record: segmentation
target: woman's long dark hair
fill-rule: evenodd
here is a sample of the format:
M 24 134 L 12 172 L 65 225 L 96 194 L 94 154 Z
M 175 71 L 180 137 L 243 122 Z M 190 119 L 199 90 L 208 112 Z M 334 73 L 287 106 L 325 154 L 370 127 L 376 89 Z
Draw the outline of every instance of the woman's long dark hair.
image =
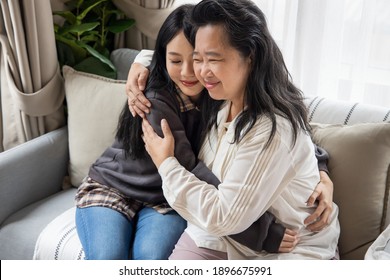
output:
M 173 93 L 177 93 L 174 82 L 170 78 L 166 66 L 166 51 L 168 43 L 182 30 L 189 41 L 192 31 L 192 26 L 189 22 L 190 11 L 195 5 L 187 4 L 178 7 L 169 15 L 162 25 L 158 34 L 156 41 L 154 54 L 149 68 L 150 72 L 145 92 L 150 91 L 163 91 L 168 94 Z M 142 158 L 145 154 L 144 142 L 141 137 L 142 133 L 142 120 L 139 116 L 133 117 L 129 110 L 127 101 L 120 115 L 116 136 L 119 141 L 123 143 L 123 148 L 127 156 L 134 158 Z
M 203 0 L 193 8 L 191 18 L 195 29 L 210 24 L 223 26 L 230 45 L 237 50 L 242 56 L 251 58 L 251 68 L 246 87 L 244 101 L 246 109 L 238 116 L 235 131 L 234 142 L 239 142 L 246 133 L 250 130 L 261 115 L 266 115 L 272 120 L 272 129 L 266 147 L 272 140 L 276 131 L 276 115 L 282 116 L 290 120 L 293 130 L 295 143 L 299 129 L 309 130 L 309 125 L 307 119 L 307 111 L 301 91 L 292 83 L 281 52 L 269 32 L 264 14 L 253 2 L 246 0 Z M 218 111 L 211 106 L 208 110 L 202 110 L 208 117 L 207 131 L 211 130 L 216 124 Z

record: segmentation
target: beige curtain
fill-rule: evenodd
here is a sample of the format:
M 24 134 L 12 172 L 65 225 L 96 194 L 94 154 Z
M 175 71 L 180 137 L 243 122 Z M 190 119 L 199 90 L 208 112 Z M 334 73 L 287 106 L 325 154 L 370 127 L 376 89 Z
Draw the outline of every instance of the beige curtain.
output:
M 173 5 L 178 1 L 172 0 L 113 0 L 114 4 L 126 14 L 130 18 L 136 19 L 136 28 L 132 28 L 125 33 L 125 38 L 122 38 L 121 43 L 116 47 L 127 47 L 135 49 L 154 49 L 156 37 L 162 23 L 173 10 L 177 6 Z
M 64 88 L 57 60 L 50 0 L 33 1 L 29 0 L 1 0 L 1 24 L 0 28 L 1 56 L 1 98 L 0 151 L 6 150 L 64 125 L 65 117 L 63 110 Z

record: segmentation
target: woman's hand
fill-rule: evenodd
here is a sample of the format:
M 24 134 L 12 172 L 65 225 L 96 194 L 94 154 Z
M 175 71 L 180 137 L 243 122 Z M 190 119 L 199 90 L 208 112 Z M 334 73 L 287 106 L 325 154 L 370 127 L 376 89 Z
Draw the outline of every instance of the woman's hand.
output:
M 320 181 L 313 193 L 308 200 L 307 203 L 308 206 L 312 206 L 317 199 L 319 202 L 317 207 L 313 214 L 306 218 L 304 222 L 307 226 L 308 224 L 307 229 L 314 232 L 320 231 L 326 227 L 329 223 L 330 217 L 333 207 L 333 183 L 326 172 L 320 170 Z
M 149 70 L 146 67 L 139 63 L 133 63 L 129 71 L 128 76 L 126 83 L 126 93 L 128 97 L 128 101 L 129 109 L 133 116 L 139 115 L 143 118 L 145 117 L 145 113 L 149 113 L 149 109 L 151 105 L 148 99 L 144 96 L 143 91 L 145 88 L 147 79 L 149 74 Z
M 174 138 L 171 131 L 169 126 L 166 120 L 164 119 L 161 120 L 161 126 L 163 134 L 163 138 L 157 135 L 153 128 L 150 124 L 147 119 L 144 118 L 142 122 L 143 138 L 145 145 L 146 150 L 149 154 L 158 169 L 163 161 L 169 157 L 174 157 Z
M 280 245 L 278 253 L 288 253 L 292 251 L 296 246 L 299 240 L 299 239 L 296 232 L 292 230 L 288 229 L 286 229 L 284 234 L 283 239 Z

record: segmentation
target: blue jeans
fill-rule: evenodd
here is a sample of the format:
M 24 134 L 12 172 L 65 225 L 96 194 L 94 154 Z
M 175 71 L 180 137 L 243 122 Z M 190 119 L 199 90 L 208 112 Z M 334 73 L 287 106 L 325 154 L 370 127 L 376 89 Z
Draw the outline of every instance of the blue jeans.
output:
M 116 260 L 133 259 L 148 260 L 167 259 L 172 252 L 176 243 L 186 227 L 186 221 L 173 210 L 164 215 L 159 213 L 152 208 L 146 207 L 142 208 L 137 214 L 134 221 L 129 221 L 125 216 L 118 212 L 109 208 L 103 207 L 76 208 L 76 223 L 77 231 L 87 259 L 92 260 Z

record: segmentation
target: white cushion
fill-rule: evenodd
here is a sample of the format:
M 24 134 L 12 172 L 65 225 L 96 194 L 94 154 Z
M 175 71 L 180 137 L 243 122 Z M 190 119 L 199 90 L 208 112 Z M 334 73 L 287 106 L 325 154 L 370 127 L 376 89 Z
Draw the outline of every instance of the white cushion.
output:
M 329 160 L 328 164 L 329 174 L 334 184 L 334 201 L 339 207 L 339 216 L 341 231 L 339 246 L 341 258 L 356 259 L 363 259 L 367 249 L 389 222 L 390 213 L 388 207 L 389 199 L 387 195 L 390 191 L 389 177 L 390 155 L 390 123 L 363 123 L 351 125 L 340 125 L 312 124 L 313 130 L 313 141 L 329 153 Z
M 63 66 L 63 72 L 65 83 L 65 89 L 68 117 L 69 145 L 69 152 L 70 160 L 69 169 L 71 184 L 76 187 L 80 185 L 82 180 L 87 174 L 90 166 L 103 152 L 113 142 L 116 131 L 119 115 L 126 103 L 127 97 L 125 91 L 125 81 L 121 81 L 110 79 L 100 76 L 77 71 L 68 66 Z
M 33 259 L 36 260 L 81 260 L 85 258 L 85 254 L 77 234 L 75 222 L 75 213 L 76 207 L 72 207 L 57 217 L 44 228 L 39 237 L 36 243 Z

